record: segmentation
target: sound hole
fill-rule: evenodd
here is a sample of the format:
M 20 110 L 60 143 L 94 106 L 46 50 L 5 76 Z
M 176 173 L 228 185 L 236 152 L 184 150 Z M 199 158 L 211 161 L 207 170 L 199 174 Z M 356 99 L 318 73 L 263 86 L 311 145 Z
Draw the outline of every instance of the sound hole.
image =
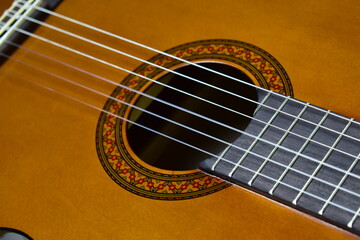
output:
M 231 111 L 225 109 L 157 84 L 152 84 L 145 93 L 190 111 L 186 112 L 143 96 L 137 100 L 136 105 L 148 111 L 203 133 L 230 143 L 239 137 L 239 133 L 224 126 L 225 125 L 242 130 L 246 127 L 250 119 L 234 112 L 240 112 L 251 117 L 257 105 L 249 101 L 184 78 L 172 73 L 168 73 L 157 80 L 172 87 L 204 99 L 233 110 Z M 150 165 L 161 169 L 172 170 L 192 170 L 197 168 L 199 162 L 213 156 L 193 148 L 202 149 L 206 152 L 219 155 L 228 145 L 208 137 L 136 109 L 132 109 L 129 119 L 142 125 L 195 147 L 194 148 L 185 145 L 135 125 L 128 123 L 127 134 L 129 144 L 138 157 Z M 255 88 L 247 85 L 193 66 L 189 65 L 176 69 L 177 72 L 220 88 L 252 100 L 257 100 L 257 93 Z M 238 69 L 225 64 L 215 63 L 201 63 L 206 67 L 242 80 L 248 83 L 253 83 L 246 74 Z M 192 112 L 203 117 L 196 116 L 188 112 Z M 223 126 L 215 123 L 220 122 Z

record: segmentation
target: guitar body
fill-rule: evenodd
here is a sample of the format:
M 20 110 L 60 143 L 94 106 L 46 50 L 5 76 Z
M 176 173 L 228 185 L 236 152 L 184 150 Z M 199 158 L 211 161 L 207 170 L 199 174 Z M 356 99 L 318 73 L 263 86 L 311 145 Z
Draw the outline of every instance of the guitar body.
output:
M 107 97 L 97 97 L 48 75 L 10 59 L 2 65 L 0 73 L 0 154 L 0 226 L 18 229 L 25 232 L 35 239 L 254 239 L 358 239 L 355 235 L 310 216 L 239 187 L 231 186 L 204 196 L 180 200 L 157 200 L 135 194 L 122 188 L 109 177 L 100 162 L 97 150 L 96 137 L 100 112 L 30 83 L 26 79 L 62 89 L 69 94 L 103 109 Z M 354 1 L 317 1 L 311 2 L 255 1 L 188 1 L 176 2 L 160 0 L 153 2 L 135 0 L 126 2 L 113 0 L 105 1 L 65 0 L 56 8 L 57 12 L 163 51 L 188 42 L 210 39 L 233 39 L 253 44 L 267 51 L 279 61 L 289 76 L 294 97 L 360 120 L 360 92 L 359 45 L 360 27 L 359 5 Z M 122 81 L 128 74 L 50 45 L 31 37 L 22 45 L 118 82 Z M 48 64 L 46 60 L 20 48 L 13 57 L 55 74 L 74 79 L 108 94 L 112 93 L 115 87 L 56 64 Z M 140 62 L 114 54 L 40 26 L 36 33 L 132 70 L 139 66 Z M 91 38 L 144 59 L 150 59 L 155 53 L 93 32 L 50 16 L 46 22 Z M 157 169 L 160 173 L 171 174 L 195 173 L 199 170 L 173 171 Z

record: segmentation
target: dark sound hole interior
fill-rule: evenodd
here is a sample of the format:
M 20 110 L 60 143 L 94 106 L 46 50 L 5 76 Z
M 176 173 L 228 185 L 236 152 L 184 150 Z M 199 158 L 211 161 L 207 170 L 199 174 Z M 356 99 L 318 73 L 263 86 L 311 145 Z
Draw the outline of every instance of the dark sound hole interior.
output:
M 199 162 L 213 156 L 172 140 L 135 125 L 128 124 L 127 135 L 131 147 L 138 157 L 150 165 L 161 169 L 172 170 L 188 170 L 197 169 Z M 245 129 L 250 119 L 233 112 L 173 90 L 153 83 L 146 91 L 146 93 L 165 101 L 217 122 L 228 125 L 237 129 Z M 222 140 L 231 143 L 240 136 L 238 132 L 162 103 L 142 96 L 137 100 L 136 105 L 158 115 L 194 129 Z M 147 113 L 142 112 L 133 108 L 130 115 L 131 120 L 200 149 L 218 155 L 228 146 L 225 144 Z M 195 82 L 172 73 L 168 73 L 157 80 L 163 83 L 220 105 L 251 116 L 256 108 L 256 104 L 235 96 Z M 190 65 L 175 70 L 180 73 L 253 100 L 257 100 L 257 93 L 255 88 Z M 250 83 L 250 78 L 241 71 L 229 65 L 217 63 L 202 63 L 202 65 Z

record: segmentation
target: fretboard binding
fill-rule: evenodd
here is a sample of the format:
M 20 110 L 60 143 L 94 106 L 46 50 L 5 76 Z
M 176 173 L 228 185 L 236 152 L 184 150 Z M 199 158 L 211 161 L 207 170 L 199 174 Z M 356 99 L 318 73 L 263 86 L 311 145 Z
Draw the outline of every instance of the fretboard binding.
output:
M 275 119 L 279 114 L 288 101 L 288 97 L 279 107 L 266 124 L 260 132 L 257 137 L 252 143 L 246 151 L 233 168 L 230 172 L 228 176 L 231 177 L 238 168 L 238 167 L 244 160 L 253 149 L 254 147 L 259 141 L 268 128 L 269 128 Z
M 303 151 L 309 143 L 311 138 L 315 135 L 318 130 L 323 122 L 326 120 L 330 112 L 329 109 L 325 114 L 320 121 L 313 130 L 308 138 L 304 143 L 300 149 L 296 154 L 291 161 L 286 167 L 284 171 L 283 171 L 281 175 L 272 188 L 269 192 L 272 195 L 279 184 L 279 182 L 281 182 L 285 176 L 292 167 L 293 165 L 300 156 Z M 296 201 L 295 203 L 293 202 L 294 205 L 296 205 Z
M 299 193 L 297 195 L 293 201 L 293 202 L 295 205 L 300 198 L 302 194 L 307 188 L 313 179 L 313 178 L 318 172 L 323 165 L 323 163 L 327 160 L 331 153 L 339 142 L 343 136 L 350 126 L 352 122 L 353 121 L 349 121 L 337 138 L 329 149 L 326 154 L 319 163 L 316 168 L 306 182 Z M 321 214 L 320 211 L 319 214 Z
M 308 103 L 306 104 L 305 104 L 301 111 L 299 113 L 281 138 L 277 143 L 277 146 L 281 145 L 282 143 L 289 134 L 292 129 L 301 117 L 306 110 L 309 105 L 309 103 Z M 268 155 L 256 172 L 248 182 L 248 186 L 249 184 L 251 186 L 253 182 L 266 165 L 274 154 L 278 148 L 275 146 L 272 150 Z

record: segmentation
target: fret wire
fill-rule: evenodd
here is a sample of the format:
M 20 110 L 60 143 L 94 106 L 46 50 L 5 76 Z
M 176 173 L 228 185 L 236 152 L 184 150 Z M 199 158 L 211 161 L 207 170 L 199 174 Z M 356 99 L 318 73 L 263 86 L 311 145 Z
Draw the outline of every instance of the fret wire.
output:
M 159 68 L 163 68 L 163 67 L 128 54 L 90 40 L 77 35 L 58 28 L 49 24 L 44 23 L 30 17 L 26 17 L 27 20 L 32 21 L 55 30 L 74 37 L 97 45 L 103 47 L 107 49 L 126 56 L 143 62 L 154 66 Z M 234 93 L 225 90 L 217 87 L 192 78 L 188 76 L 182 76 L 188 78 L 195 81 L 208 86 L 227 93 L 254 103 L 259 104 L 259 103 L 251 99 L 248 99 Z M 208 71 L 213 72 L 217 74 L 223 75 L 228 78 L 235 80 L 244 84 L 248 84 L 240 79 L 237 79 L 232 77 L 194 63 L 189 62 L 189 64 L 193 65 L 197 67 L 202 68 Z M 275 92 L 268 92 L 286 99 L 287 96 L 282 95 Z M 323 126 L 321 127 L 333 132 L 338 133 L 334 130 Z M 300 119 L 303 121 L 315 125 L 314 123 L 310 121 L 305 119 Z M 314 106 L 310 106 L 313 108 L 320 111 L 325 111 L 322 109 L 318 108 Z M 94 29 L 89 26 L 81 25 L 85 27 L 90 27 L 91 30 L 99 31 L 99 29 Z M 304 104 L 304 103 L 295 99 L 290 100 L 299 103 Z M 277 110 L 276 109 L 266 105 L 263 106 L 273 110 Z M 283 113 L 291 117 L 296 117 L 293 115 L 285 112 Z M 342 117 L 334 113 L 330 112 L 331 115 L 335 115 L 339 118 Z M 266 89 L 260 88 L 258 89 L 265 91 L 270 91 Z M 349 138 L 353 138 L 354 140 L 359 141 L 358 139 L 349 136 Z M 160 53 L 164 55 L 170 55 L 163 52 Z M 182 61 L 187 62 L 186 60 L 179 58 Z M 168 69 L 166 70 L 172 72 L 173 70 Z M 100 31 L 108 35 L 106 31 L 105 32 Z M 173 73 L 179 75 L 179 73 L 175 72 Z M 173 56 L 176 60 L 178 58 Z M 65 19 L 68 20 L 72 22 L 70 19 Z M 54 12 L 53 15 L 57 15 Z M 257 86 L 251 86 L 257 88 Z M 37 8 L 39 11 L 42 11 Z M 228 110 L 232 111 L 229 108 Z M 146 47 L 141 45 L 142 47 Z M 122 39 L 125 41 L 127 40 Z M 153 50 L 155 49 L 150 49 Z
M 309 105 L 309 103 L 307 103 L 302 109 L 299 113 L 286 131 L 284 135 L 279 140 L 276 145 L 278 146 L 282 144 L 282 143 L 289 134 L 292 129 L 301 117 L 306 110 Z M 251 186 L 253 182 L 269 161 L 268 159 L 272 159 L 271 158 L 275 153 L 278 148 L 278 147 L 275 146 L 265 159 L 262 164 L 253 176 L 248 182 L 247 184 Z
M 137 42 L 104 30 L 96 27 L 77 20 L 46 9 L 45 8 L 36 6 L 35 9 L 57 17 L 62 19 L 92 30 L 117 39 L 123 41 L 133 44 L 165 56 L 171 57 L 175 59 L 183 62 L 203 69 L 239 82 L 242 82 L 242 80 L 233 77 L 200 65 L 172 55 L 168 53 L 164 52 Z M 330 114 L 337 117 L 341 119 L 348 120 L 348 118 L 337 114 L 330 111 Z M 328 111 L 312 105 L 310 105 L 311 108 L 318 110 L 322 112 Z M 249 85 L 256 88 L 260 90 L 269 92 L 271 90 L 264 89 L 257 86 Z M 292 101 L 303 105 L 304 103 L 302 101 L 291 98 Z M 271 93 L 277 96 L 284 97 L 284 95 L 276 92 Z M 360 122 L 354 122 L 358 125 L 360 125 Z M 360 141 L 359 139 L 354 138 L 354 140 Z M 249 83 L 243 82 L 245 85 Z M 309 123 L 313 123 L 310 120 Z M 296 116 L 291 116 L 294 117 Z M 327 129 L 330 130 L 332 129 Z
M 360 152 L 357 158 L 356 158 L 348 169 L 347 172 L 342 178 L 339 183 L 333 191 L 332 193 L 324 204 L 323 206 L 318 213 L 321 215 L 322 215 L 329 204 L 330 202 L 341 187 L 343 183 L 344 183 L 348 176 L 348 173 L 351 172 L 358 162 L 360 157 Z
M 227 147 L 225 149 L 217 159 L 215 163 L 213 165 L 211 169 L 213 171 L 215 171 L 216 166 L 217 166 L 220 161 L 225 155 L 233 144 L 232 144 Z
M 255 110 L 253 115 L 257 115 L 255 114 L 261 109 L 262 105 L 264 105 L 268 98 L 270 97 L 271 93 L 272 92 L 268 92 L 264 98 L 260 103 L 261 104 L 258 104 Z
M 303 151 L 309 143 L 311 138 L 314 136 L 320 127 L 321 124 L 326 120 L 328 115 L 329 115 L 330 110 L 328 110 L 321 120 L 316 126 L 308 138 L 304 143 L 301 148 L 296 154 L 289 164 L 289 165 L 286 166 L 286 168 L 281 175 L 277 181 L 269 192 L 271 194 L 273 194 L 275 189 L 276 189 L 279 184 L 280 181 L 284 178 L 287 173 L 292 167 L 295 162 L 300 156 Z M 295 203 L 294 203 L 295 205 L 297 204 Z
M 236 164 L 228 175 L 230 178 L 238 168 L 238 167 L 245 159 L 249 153 L 259 141 L 259 140 L 270 126 L 286 104 L 288 102 L 288 98 L 286 98 L 273 115 L 266 124 L 258 135 L 257 137 L 252 143 L 243 155 Z
M 353 210 L 346 207 L 333 202 L 330 202 L 329 204 L 334 206 L 347 212 L 354 214 L 356 214 L 357 213 Z M 327 200 L 319 196 L 318 196 L 309 192 L 304 192 L 304 194 L 314 198 L 320 201 L 324 202 Z M 291 185 L 284 182 L 279 182 L 280 185 L 283 185 L 287 187 L 296 191 L 300 191 L 300 189 L 296 187 Z M 259 175 L 260 176 L 261 176 L 275 182 L 278 180 L 260 172 Z M 244 169 L 245 170 L 255 173 L 256 171 L 242 165 L 239 166 L 239 167 Z M 232 165 L 234 165 L 234 163 L 228 159 L 222 158 L 221 161 L 223 161 Z M 274 163 L 276 163 L 275 161 Z
M 341 139 L 350 126 L 352 121 L 349 121 L 337 138 L 332 145 L 325 155 L 314 170 L 310 177 L 309 177 L 299 193 L 297 195 L 293 201 L 294 204 L 296 204 L 299 199 L 304 191 L 306 190 L 308 186 L 311 182 L 312 181 L 314 176 L 316 175 L 323 165 L 323 164 L 328 158 L 333 151 L 333 150 Z
M 224 109 L 228 110 L 246 117 L 251 117 L 247 115 L 226 107 L 207 100 L 191 94 L 181 91 L 185 94 L 207 102 L 208 103 Z M 56 42 L 49 41 L 45 41 L 56 46 L 61 47 L 65 47 L 63 46 L 59 46 L 59 44 L 53 44 Z M 312 140 L 312 142 L 314 142 L 318 144 L 323 146 L 328 147 L 327 145 Z M 314 123 L 305 119 L 299 119 L 305 122 L 307 122 L 313 125 Z M 34 37 L 44 41 L 44 39 L 36 35 L 32 34 L 31 36 L 35 36 Z M 336 150 L 352 157 L 356 157 L 355 156 L 351 156 L 351 154 L 344 152 L 340 150 Z M 276 111 L 276 108 L 271 107 L 266 105 L 263 105 L 263 106 Z M 242 97 L 243 99 L 259 104 L 258 102 Z M 295 117 L 294 115 L 284 112 L 283 113 L 291 117 Z M 36 21 L 40 24 L 47 26 L 49 24 L 42 23 L 36 20 L 32 21 Z M 17 30 L 24 34 L 28 35 L 29 34 L 24 31 L 20 30 Z M 304 137 L 295 133 L 292 133 L 293 135 L 298 136 L 305 139 Z M 282 131 L 286 131 L 285 129 L 275 126 L 273 127 L 275 127 L 282 130 Z M 337 132 L 335 131 L 327 128 L 323 126 L 321 126 L 325 129 L 327 129 L 330 131 Z M 77 54 L 84 55 L 77 51 L 76 51 Z M 255 118 L 256 121 L 263 122 L 263 121 L 256 119 Z M 70 51 L 72 51 L 72 50 L 68 48 L 64 48 Z M 288 98 L 288 96 L 281 96 L 284 98 Z M 97 61 L 100 59 L 98 59 L 90 58 Z M 143 61 L 142 59 L 135 58 L 138 59 L 136 60 Z M 112 65 L 114 64 L 111 64 L 111 66 L 119 68 L 120 67 L 114 66 Z M 125 69 L 120 69 L 122 70 L 127 72 L 127 70 Z M 113 49 L 119 53 L 120 51 Z M 101 62 L 108 65 L 110 64 L 107 63 Z M 144 78 L 144 76 L 140 76 L 138 77 Z M 171 88 L 172 89 L 178 91 L 177 89 Z M 354 137 L 348 136 L 352 139 Z M 156 67 L 160 67 L 157 64 Z M 268 92 L 272 94 L 274 93 L 272 92 Z M 150 63 L 148 64 L 152 64 L 154 63 Z M 151 81 L 150 79 L 147 80 Z M 109 47 L 106 48 L 109 49 Z
M 351 219 L 347 225 L 349 228 L 352 228 L 354 223 L 356 222 L 354 221 L 358 218 L 356 217 L 359 217 L 360 211 L 360 206 L 357 211 L 354 215 L 352 219 Z

